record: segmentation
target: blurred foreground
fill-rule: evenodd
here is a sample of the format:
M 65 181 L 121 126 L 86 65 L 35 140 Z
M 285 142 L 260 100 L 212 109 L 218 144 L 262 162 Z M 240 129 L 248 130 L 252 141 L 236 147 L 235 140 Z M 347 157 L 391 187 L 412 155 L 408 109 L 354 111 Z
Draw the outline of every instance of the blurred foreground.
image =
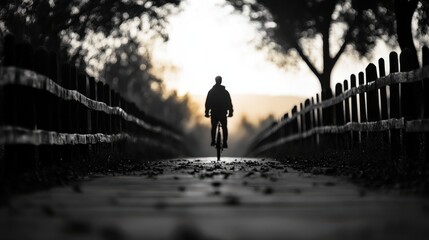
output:
M 93 176 L 87 181 L 75 184 L 70 187 L 62 187 L 13 198 L 8 205 L 0 208 L 0 224 L 2 239 L 406 239 L 425 239 L 429 232 L 429 204 L 427 199 L 414 196 L 402 196 L 397 194 L 363 189 L 338 178 L 297 172 L 276 161 L 260 159 L 225 158 L 218 163 L 212 158 L 201 158 L 199 159 L 171 160 L 144 163 L 138 171 L 119 176 Z

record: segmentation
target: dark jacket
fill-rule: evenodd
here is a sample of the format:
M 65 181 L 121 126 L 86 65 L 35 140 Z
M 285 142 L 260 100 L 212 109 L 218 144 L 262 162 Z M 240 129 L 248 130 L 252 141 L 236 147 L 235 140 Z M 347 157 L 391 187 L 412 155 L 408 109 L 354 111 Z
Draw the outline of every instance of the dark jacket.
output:
M 229 93 L 225 88 L 225 86 L 221 85 L 214 85 L 208 92 L 205 104 L 205 111 L 206 115 L 211 109 L 211 114 L 213 115 L 226 114 L 228 109 L 231 115 L 233 111 L 233 108 L 231 98 Z

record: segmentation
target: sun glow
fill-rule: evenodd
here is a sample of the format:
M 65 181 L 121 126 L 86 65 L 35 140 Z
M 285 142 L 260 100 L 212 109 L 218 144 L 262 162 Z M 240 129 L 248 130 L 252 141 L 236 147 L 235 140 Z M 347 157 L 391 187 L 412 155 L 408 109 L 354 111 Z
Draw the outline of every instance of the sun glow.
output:
M 221 75 L 228 90 L 233 94 L 296 95 L 310 95 L 318 90 L 318 85 L 315 79 L 297 71 L 286 72 L 267 60 L 265 53 L 257 50 L 251 42 L 258 33 L 245 17 L 232 13 L 232 9 L 222 7 L 223 0 L 189 0 L 185 2 L 184 11 L 176 16 L 171 17 L 168 29 L 169 35 L 169 41 L 164 45 L 159 45 L 154 53 L 155 61 L 172 63 L 177 67 L 174 72 L 163 73 L 168 87 L 177 90 L 181 94 L 188 93 L 202 95 L 206 94 L 213 84 L 215 75 Z
M 231 94 L 234 104 L 234 99 L 241 99 L 234 105 L 246 107 L 244 109 L 238 109 L 236 119 L 246 115 L 251 120 L 256 121 L 272 112 L 278 119 L 295 104 L 306 98 L 311 97 L 321 91 L 318 80 L 301 59 L 297 57 L 295 66 L 281 68 L 269 61 L 265 52 L 257 49 L 254 40 L 259 33 L 246 17 L 234 13 L 232 8 L 225 7 L 225 0 L 188 0 L 183 2 L 183 11 L 176 15 L 170 17 L 167 31 L 169 35 L 169 41 L 165 43 L 159 43 L 154 46 L 153 51 L 154 66 L 164 66 L 156 71 L 165 82 L 168 89 L 177 91 L 179 95 L 190 94 L 203 107 L 206 92 L 213 86 L 215 76 L 220 75 L 224 78 L 223 83 Z M 369 62 L 374 62 L 380 57 L 387 58 L 390 50 L 383 42 L 379 41 L 372 55 L 378 58 L 370 60 L 360 59 L 352 54 L 346 54 L 342 55 L 333 70 L 331 86 L 348 78 L 353 74 L 363 71 Z M 308 45 L 316 55 L 321 48 L 321 41 L 311 41 Z M 266 96 L 264 101 L 255 102 L 251 105 L 247 104 L 250 99 L 255 99 L 255 95 L 257 99 Z M 277 99 L 270 104 L 269 99 Z M 276 96 L 281 96 L 284 98 L 272 98 Z

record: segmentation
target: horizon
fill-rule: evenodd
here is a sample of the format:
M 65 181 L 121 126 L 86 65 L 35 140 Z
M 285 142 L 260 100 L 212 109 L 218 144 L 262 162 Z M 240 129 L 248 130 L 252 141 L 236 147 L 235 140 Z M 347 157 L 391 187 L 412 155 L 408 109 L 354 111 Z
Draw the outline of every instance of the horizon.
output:
M 320 86 L 318 80 L 301 59 L 297 59 L 296 66 L 281 68 L 274 63 L 268 60 L 269 54 L 265 51 L 258 49 L 255 42 L 256 29 L 249 20 L 242 16 L 233 12 L 230 8 L 222 6 L 223 0 L 188 0 L 184 4 L 182 12 L 170 17 L 168 26 L 169 40 L 164 43 L 155 44 L 153 51 L 153 60 L 155 68 L 155 74 L 163 79 L 167 89 L 177 91 L 179 95 L 188 94 L 192 96 L 205 95 L 214 83 L 214 77 L 220 74 L 223 78 L 223 83 L 232 96 L 250 94 L 270 97 L 274 96 L 310 98 L 320 91 Z M 333 70 L 331 86 L 365 69 L 368 63 L 375 62 L 377 58 L 365 59 L 359 59 L 350 52 L 341 57 L 338 63 Z M 387 57 L 391 49 L 378 39 L 377 46 L 373 51 L 373 56 L 380 57 Z M 266 112 L 260 113 L 250 110 L 248 117 L 254 120 L 266 117 Z M 167 66 L 171 68 L 156 69 L 158 66 Z M 280 118 L 278 110 L 272 113 Z M 295 103 L 284 103 L 290 105 Z M 290 108 L 283 111 L 288 112 Z

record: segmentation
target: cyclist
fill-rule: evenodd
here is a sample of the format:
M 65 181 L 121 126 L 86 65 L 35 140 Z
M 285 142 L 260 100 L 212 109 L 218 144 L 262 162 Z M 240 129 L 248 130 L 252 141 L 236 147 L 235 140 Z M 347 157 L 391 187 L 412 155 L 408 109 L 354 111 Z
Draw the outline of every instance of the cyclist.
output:
M 219 120 L 222 126 L 223 136 L 223 148 L 228 148 L 227 141 L 228 137 L 227 120 L 227 113 L 229 118 L 233 116 L 233 108 L 231 98 L 229 92 L 225 88 L 225 86 L 221 85 L 222 81 L 222 76 L 216 76 L 215 78 L 216 84 L 208 92 L 205 104 L 205 117 L 211 117 L 211 126 L 212 124 L 211 133 L 211 146 L 215 146 L 215 137 L 217 124 Z

